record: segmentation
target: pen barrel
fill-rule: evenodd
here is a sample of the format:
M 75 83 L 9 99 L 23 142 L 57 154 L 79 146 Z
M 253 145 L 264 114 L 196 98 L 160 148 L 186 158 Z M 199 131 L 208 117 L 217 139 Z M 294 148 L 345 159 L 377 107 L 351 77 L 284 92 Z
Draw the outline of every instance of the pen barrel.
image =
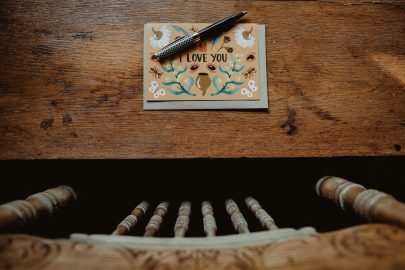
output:
M 195 33 L 191 35 L 187 35 L 180 38 L 171 43 L 160 50 L 155 54 L 156 59 L 160 61 L 165 59 L 175 54 L 185 50 L 191 47 L 200 40 L 198 33 Z
M 208 26 L 200 31 L 199 32 L 199 33 L 201 40 L 204 40 L 218 35 L 230 29 L 236 21 L 243 17 L 246 13 L 247 12 L 240 12 L 236 14 L 221 20 L 215 23 Z

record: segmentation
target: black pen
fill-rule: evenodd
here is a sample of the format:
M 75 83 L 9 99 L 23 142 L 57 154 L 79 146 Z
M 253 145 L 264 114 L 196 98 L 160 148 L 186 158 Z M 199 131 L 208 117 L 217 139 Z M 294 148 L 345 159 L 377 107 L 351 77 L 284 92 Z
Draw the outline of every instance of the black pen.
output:
M 199 31 L 192 34 L 186 35 L 174 41 L 161 49 L 154 54 L 153 58 L 159 60 L 157 61 L 162 61 L 170 56 L 180 52 L 189 48 L 200 41 L 200 40 L 204 40 L 217 34 L 223 31 L 232 24 L 244 16 L 248 12 L 244 11 L 223 19 Z

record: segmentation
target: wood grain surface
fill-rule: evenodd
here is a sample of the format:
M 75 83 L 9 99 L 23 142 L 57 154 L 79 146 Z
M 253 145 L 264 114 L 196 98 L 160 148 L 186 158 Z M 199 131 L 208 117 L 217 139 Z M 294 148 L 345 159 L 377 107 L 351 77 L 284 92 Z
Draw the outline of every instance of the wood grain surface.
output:
M 405 262 L 405 231 L 389 225 L 369 224 L 310 237 L 304 237 L 273 244 L 228 248 L 213 248 L 193 249 L 183 248 L 173 249 L 155 248 L 151 249 L 130 247 L 121 245 L 98 244 L 65 240 L 52 240 L 26 235 L 0 235 L 0 269 L 121 269 L 255 269 L 309 269 L 313 270 L 330 269 L 404 269 Z
M 400 1 L 337 1 L 186 1 L 65 1 L 37 0 L 25 1 L 1 0 L 0 8 L 0 159 L 64 158 L 179 158 L 202 157 L 272 157 L 317 156 L 403 155 L 405 146 L 405 1 Z M 269 111 L 142 111 L 143 25 L 148 22 L 211 22 L 240 10 L 248 10 L 247 22 L 266 24 Z

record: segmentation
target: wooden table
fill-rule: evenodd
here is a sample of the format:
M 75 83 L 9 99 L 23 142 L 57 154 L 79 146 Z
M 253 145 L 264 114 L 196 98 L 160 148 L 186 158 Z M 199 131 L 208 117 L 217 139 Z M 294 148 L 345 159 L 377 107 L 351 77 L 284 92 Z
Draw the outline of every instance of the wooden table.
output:
M 171 158 L 212 157 L 255 157 L 403 155 L 405 145 L 405 1 L 387 1 L 214 1 L 210 0 L 193 2 L 173 1 L 164 2 L 156 1 L 24 1 L 2 0 L 0 7 L 0 159 L 63 158 Z M 210 22 L 241 10 L 248 10 L 247 21 L 266 24 L 269 111 L 144 111 L 142 107 L 143 25 L 148 22 Z

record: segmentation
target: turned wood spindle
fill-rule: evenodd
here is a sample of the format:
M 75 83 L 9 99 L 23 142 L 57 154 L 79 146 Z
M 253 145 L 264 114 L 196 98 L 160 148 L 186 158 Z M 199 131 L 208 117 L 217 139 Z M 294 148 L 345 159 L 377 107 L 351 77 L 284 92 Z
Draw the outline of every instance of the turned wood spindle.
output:
M 76 201 L 77 198 L 76 193 L 72 187 L 62 185 L 54 188 L 49 189 L 39 193 L 34 194 L 23 200 L 17 200 L 1 205 L 0 206 L 0 229 L 4 229 L 12 227 L 21 227 L 43 216 L 50 216 L 56 211 L 69 205 Z
M 154 214 L 146 226 L 144 236 L 146 237 L 150 237 L 155 235 L 158 231 L 160 227 L 163 220 L 163 218 L 166 214 L 168 210 L 169 203 L 167 202 L 161 202 L 156 208 Z
M 254 213 L 256 217 L 260 222 L 262 226 L 269 230 L 271 230 L 278 229 L 273 218 L 263 209 L 257 200 L 252 197 L 247 197 L 245 200 L 246 204 L 250 210 Z
M 149 207 L 149 206 L 148 202 L 144 201 L 143 201 L 135 207 L 129 215 L 123 220 L 118 224 L 112 235 L 125 235 L 130 233 L 133 229 L 137 223 L 140 218 L 146 213 Z
M 245 219 L 239 209 L 235 201 L 231 199 L 227 199 L 225 203 L 227 212 L 231 217 L 232 222 L 236 231 L 240 234 L 245 233 L 249 233 L 248 225 Z
M 191 203 L 189 202 L 183 202 L 180 207 L 179 210 L 177 219 L 174 227 L 175 237 L 184 237 L 184 236 L 188 230 L 189 223 L 190 219 L 191 209 Z
M 213 215 L 213 208 L 210 202 L 206 201 L 202 202 L 202 208 L 203 221 L 204 231 L 208 237 L 212 237 L 216 235 L 217 227 L 215 219 Z
M 398 201 L 390 195 L 374 189 L 367 189 L 360 185 L 338 177 L 330 176 L 326 176 L 319 180 L 316 185 L 316 191 L 319 196 L 332 200 L 344 210 L 348 209 L 352 209 L 359 215 L 367 219 L 395 224 L 400 226 L 405 227 L 405 204 Z

